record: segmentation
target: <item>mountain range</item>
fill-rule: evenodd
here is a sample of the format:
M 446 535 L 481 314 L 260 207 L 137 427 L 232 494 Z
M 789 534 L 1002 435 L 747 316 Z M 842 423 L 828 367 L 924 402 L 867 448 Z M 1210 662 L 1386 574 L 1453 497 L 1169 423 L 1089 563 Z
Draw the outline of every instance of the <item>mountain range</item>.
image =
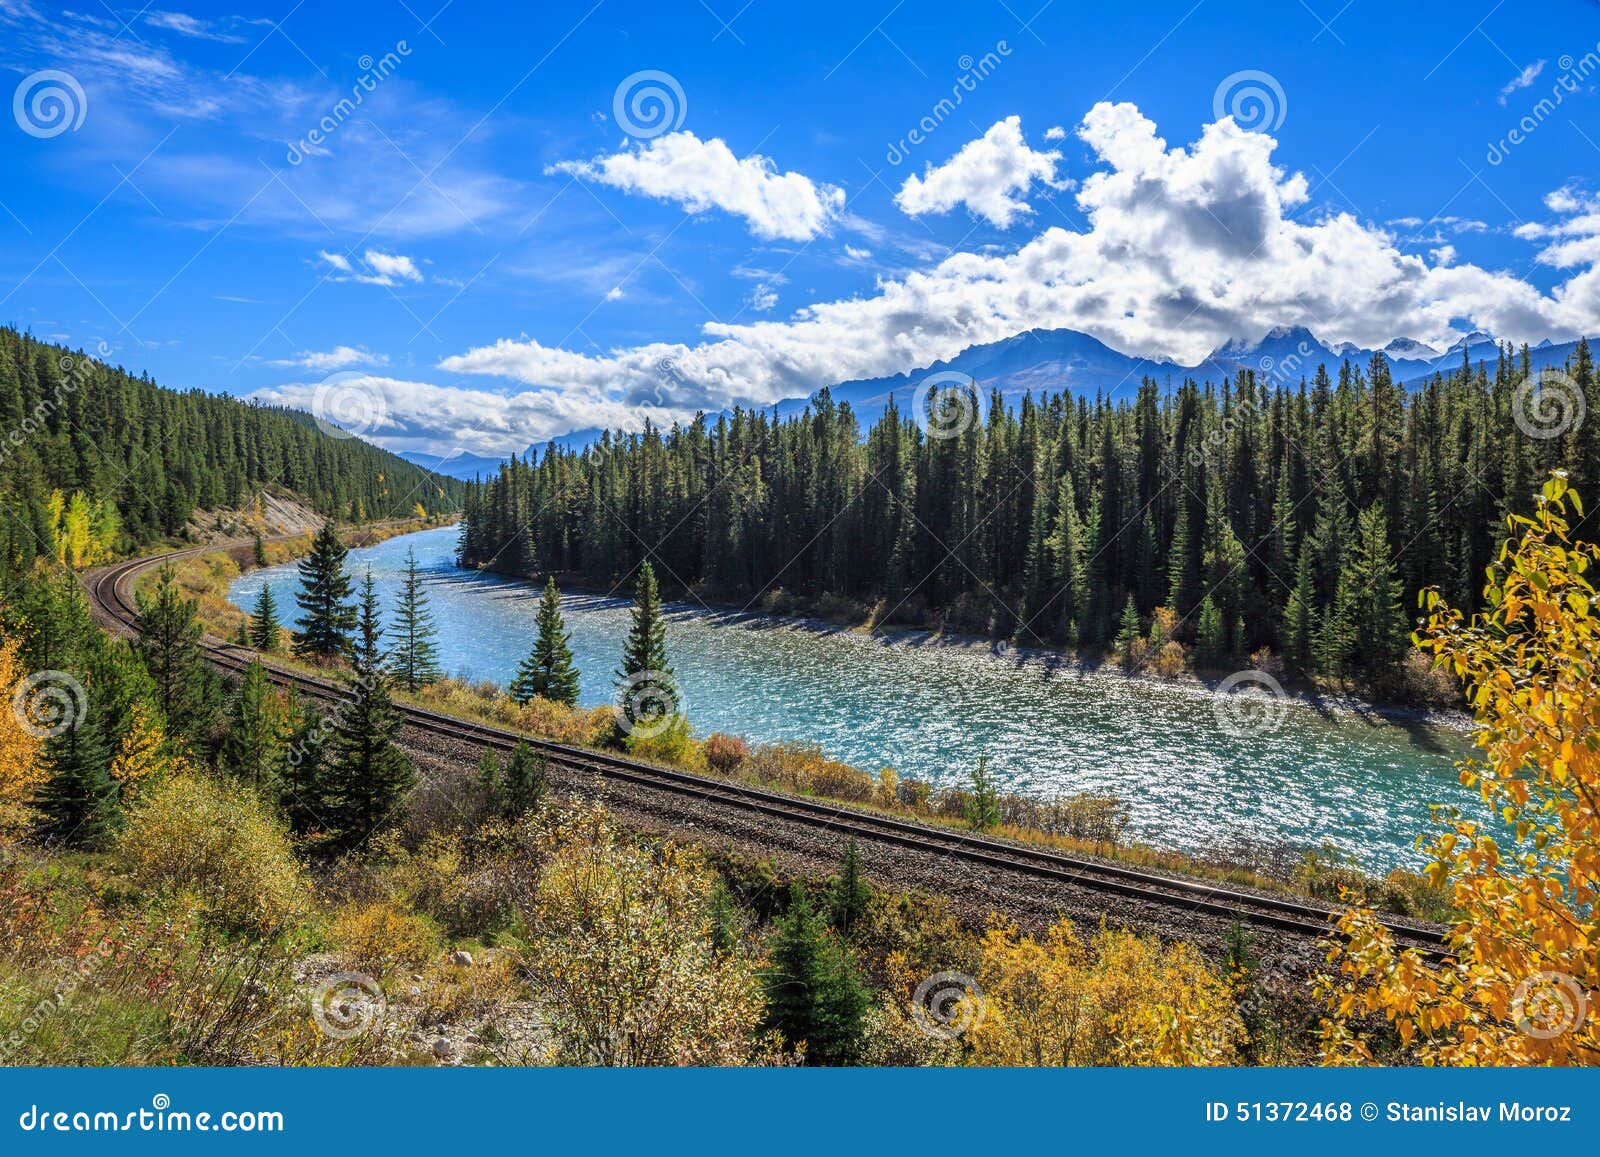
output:
M 1270 384 L 1297 382 L 1312 375 L 1320 363 L 1333 368 L 1346 359 L 1364 366 L 1376 352 L 1383 352 L 1397 381 L 1411 386 L 1459 366 L 1464 354 L 1471 362 L 1494 361 L 1499 345 L 1491 335 L 1475 331 L 1442 351 L 1408 337 L 1398 337 L 1378 351 L 1347 343 L 1330 347 L 1305 327 L 1279 327 L 1254 340 L 1235 339 L 1225 343 L 1197 365 L 1126 355 L 1083 332 L 1068 329 L 1032 330 L 995 342 L 972 346 L 951 358 L 908 373 L 840 383 L 829 387 L 835 401 L 848 401 L 865 429 L 880 417 L 892 396 L 906 409 L 919 385 L 933 374 L 954 373 L 973 378 L 984 391 L 996 390 L 1012 405 L 1026 392 L 1040 393 L 1065 390 L 1080 394 L 1132 394 L 1145 377 L 1175 384 L 1187 378 L 1217 381 L 1247 368 Z M 453 477 L 470 478 L 495 472 L 501 459 L 462 454 L 446 459 L 408 452 L 401 457 Z M 1577 343 L 1545 341 L 1531 351 L 1533 369 L 1564 365 Z M 600 430 L 586 428 L 552 440 L 558 446 L 581 448 L 598 439 Z M 811 397 L 796 397 L 777 402 L 773 408 L 780 418 L 804 411 Z M 546 442 L 529 446 L 529 452 L 542 450 Z

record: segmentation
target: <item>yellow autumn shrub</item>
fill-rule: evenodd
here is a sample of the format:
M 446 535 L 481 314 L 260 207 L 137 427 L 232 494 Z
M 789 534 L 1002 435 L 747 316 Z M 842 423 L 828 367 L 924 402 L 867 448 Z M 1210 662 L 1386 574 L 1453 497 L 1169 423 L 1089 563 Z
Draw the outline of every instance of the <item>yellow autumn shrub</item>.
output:
M 341 948 L 346 959 L 358 969 L 380 979 L 396 967 L 422 964 L 440 952 L 443 946 L 438 931 L 428 918 L 404 910 L 390 901 L 348 903 L 336 912 L 330 924 L 329 937 Z
M 654 849 L 631 842 L 615 831 L 603 808 L 581 808 L 561 818 L 550 827 L 552 847 L 527 924 L 523 953 L 531 983 L 548 1012 L 557 1062 L 606 1065 L 728 1065 L 750 1063 L 763 1048 L 758 1029 L 764 1008 L 755 963 L 740 950 L 720 951 L 713 945 L 713 878 L 688 852 L 671 845 Z
M 1063 919 L 1037 939 L 1002 923 L 989 929 L 983 941 L 975 988 L 949 1011 L 954 1023 L 968 1025 L 964 1036 L 975 1064 L 1002 1066 L 1202 1066 L 1234 1064 L 1243 1031 L 1229 984 L 1209 967 L 1197 949 L 1182 943 L 1164 945 L 1154 937 L 1104 929 L 1085 945 Z
M 145 889 L 193 901 L 211 922 L 234 932 L 268 935 L 291 929 L 308 911 L 310 892 L 306 876 L 294 857 L 288 832 L 263 801 L 237 783 L 228 783 L 182 766 L 142 790 L 128 810 L 126 824 L 115 845 L 130 877 Z

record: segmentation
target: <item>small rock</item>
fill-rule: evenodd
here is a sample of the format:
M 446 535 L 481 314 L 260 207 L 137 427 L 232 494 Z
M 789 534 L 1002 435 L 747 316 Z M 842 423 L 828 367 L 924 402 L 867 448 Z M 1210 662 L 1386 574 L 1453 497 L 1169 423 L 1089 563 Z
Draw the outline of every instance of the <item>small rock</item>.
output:
M 414 982 L 420 982 L 423 980 L 423 976 L 420 974 L 412 974 L 411 979 Z
M 464 1038 L 464 1043 L 471 1045 L 482 1044 L 482 1039 L 477 1033 L 468 1033 Z
M 453 964 L 464 967 L 470 967 L 473 963 L 473 958 L 470 952 L 463 950 L 456 950 L 452 955 L 451 959 Z
M 444 1038 L 438 1038 L 433 1043 L 431 1047 L 432 1054 L 439 1060 L 444 1060 L 450 1058 L 453 1053 L 453 1047 L 450 1041 Z
M 414 985 L 409 988 L 409 994 L 413 997 L 420 997 L 422 992 L 421 987 Z

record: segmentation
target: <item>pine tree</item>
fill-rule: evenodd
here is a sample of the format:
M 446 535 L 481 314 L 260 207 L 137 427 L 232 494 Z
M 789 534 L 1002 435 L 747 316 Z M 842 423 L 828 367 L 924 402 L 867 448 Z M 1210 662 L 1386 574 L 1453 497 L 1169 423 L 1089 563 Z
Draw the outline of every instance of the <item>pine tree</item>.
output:
M 791 1047 L 804 1043 L 807 1063 L 819 1065 L 849 1064 L 858 1057 L 870 1000 L 849 958 L 814 911 L 803 885 L 792 883 L 787 911 L 778 922 L 765 984 L 767 1004 L 765 1027 L 776 1030 Z
M 491 748 L 486 748 L 482 754 L 478 766 L 477 784 L 487 812 L 500 813 L 505 808 L 503 783 L 501 768 L 496 752 Z
M 1130 593 L 1123 610 L 1118 633 L 1114 642 L 1115 649 L 1125 666 L 1131 666 L 1135 647 L 1142 636 L 1140 619 L 1134 597 Z
M 118 785 L 109 772 L 113 753 L 107 745 L 99 712 L 92 700 L 68 729 L 48 740 L 44 749 L 45 780 L 40 787 L 34 804 L 40 818 L 38 834 L 43 842 L 67 847 L 94 848 L 102 846 L 123 824 Z
M 203 627 L 198 618 L 197 603 L 182 596 L 171 565 L 162 567 L 154 594 L 139 599 L 139 653 L 154 682 L 157 707 L 161 708 L 169 733 L 192 742 L 202 738 L 220 704 L 219 683 L 202 650 Z
M 277 793 L 276 776 L 282 756 L 284 717 L 280 703 L 259 662 L 252 662 L 246 669 L 230 706 L 227 731 L 221 746 L 220 761 L 222 768 L 247 783 L 264 796 Z
M 293 832 L 301 837 L 321 831 L 328 809 L 325 794 L 329 762 L 328 739 L 335 734 L 333 724 L 317 710 L 301 703 L 291 690 L 284 721 L 285 738 L 277 767 L 280 806 Z
M 985 831 L 999 824 L 1001 817 L 998 792 L 988 772 L 986 756 L 980 755 L 976 767 L 971 773 L 968 798 L 965 807 L 965 819 L 974 830 Z
M 1401 590 L 1388 540 L 1384 509 L 1379 502 L 1362 511 L 1358 521 L 1357 537 L 1345 577 L 1345 601 L 1351 611 L 1355 638 L 1359 641 L 1361 662 L 1374 686 L 1382 687 L 1391 683 L 1406 649 L 1408 630 L 1400 599 Z
M 1313 659 L 1313 648 L 1315 636 L 1315 597 L 1312 560 L 1309 550 L 1302 550 L 1297 566 L 1295 584 L 1290 594 L 1284 611 L 1283 648 L 1285 658 L 1292 670 L 1300 674 L 1310 669 Z
M 504 809 L 510 817 L 520 816 L 538 808 L 546 795 L 548 784 L 548 758 L 524 741 L 519 741 L 513 748 L 502 778 L 502 793 Z
M 390 670 L 399 687 L 411 693 L 439 680 L 441 674 L 438 660 L 437 633 L 414 552 L 408 548 L 405 570 L 393 625 L 388 635 L 396 642 L 390 660 Z
M 251 644 L 257 650 L 267 653 L 276 652 L 279 646 L 281 628 L 276 601 L 270 584 L 264 582 L 255 603 L 249 626 L 249 636 Z
M 655 723 L 659 716 L 678 715 L 678 694 L 666 654 L 664 623 L 654 571 L 648 561 L 641 568 L 636 590 L 630 630 L 625 642 L 621 665 L 614 673 L 617 681 L 620 709 L 631 723 Z M 647 707 L 648 718 L 634 718 L 639 711 L 638 691 L 642 686 L 650 691 Z
M 523 660 L 509 689 L 510 696 L 520 703 L 526 703 L 536 696 L 570 706 L 576 705 L 579 691 L 579 674 L 573 665 L 570 638 L 561 615 L 559 591 L 552 575 L 548 580 L 543 593 L 538 614 L 538 633 L 534 647 L 528 657 Z
M 649 561 L 642 563 L 636 587 L 630 630 L 625 643 L 621 666 L 615 673 L 617 679 L 623 682 L 646 671 L 664 677 L 672 673 L 665 651 L 665 630 L 656 578 Z
M 830 913 L 833 926 L 846 934 L 866 915 L 872 893 L 863 873 L 857 841 L 853 837 L 847 842 L 839 873 L 833 882 L 830 897 Z
M 351 645 L 351 633 L 357 623 L 357 611 L 350 601 L 352 588 L 345 564 L 348 552 L 330 520 L 324 523 L 314 539 L 311 552 L 298 564 L 302 587 L 295 597 L 303 615 L 297 622 L 301 633 L 295 644 L 295 653 L 302 657 L 329 660 L 348 655 Z
M 1215 601 L 1208 595 L 1201 601 L 1196 628 L 1194 653 L 1196 665 L 1204 668 L 1213 667 L 1225 658 L 1229 649 L 1226 626 L 1221 612 Z
M 417 780 L 411 762 L 394 743 L 403 722 L 393 705 L 383 667 L 378 601 L 370 572 L 363 585 L 359 616 L 359 637 L 354 656 L 354 697 L 341 711 L 337 737 L 322 791 L 328 811 L 326 817 L 330 845 L 343 851 L 358 846 L 392 819 L 395 810 Z

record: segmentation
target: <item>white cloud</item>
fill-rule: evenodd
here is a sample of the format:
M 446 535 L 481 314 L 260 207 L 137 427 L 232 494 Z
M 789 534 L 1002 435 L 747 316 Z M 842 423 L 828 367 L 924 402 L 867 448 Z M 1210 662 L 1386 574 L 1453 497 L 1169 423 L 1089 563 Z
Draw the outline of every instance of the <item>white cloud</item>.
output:
M 423 275 L 411 257 L 403 254 L 393 254 L 374 249 L 368 249 L 361 255 L 359 266 L 344 255 L 326 250 L 319 250 L 317 257 L 333 270 L 327 278 L 333 281 L 353 281 L 358 283 L 392 287 L 403 282 L 421 283 Z
M 844 249 L 846 256 L 858 261 L 863 261 L 872 258 L 873 252 L 869 249 L 845 244 Z
M 340 380 L 344 388 L 375 393 L 383 398 L 381 423 L 361 435 L 394 451 L 416 451 L 444 455 L 461 452 L 491 456 L 521 450 L 569 431 L 594 426 L 638 428 L 644 414 L 684 416 L 662 408 L 644 408 L 588 390 L 530 390 L 519 392 L 459 388 L 376 375 L 362 375 Z M 316 401 L 319 383 L 293 382 L 254 391 L 249 397 L 264 403 L 311 410 Z
M 1060 125 L 1048 127 L 1044 134 L 1044 139 L 1048 141 L 1058 141 L 1066 139 L 1068 132 Z
M 1502 105 L 1506 105 L 1510 95 L 1516 91 L 1530 86 L 1543 70 L 1547 62 L 1545 59 L 1540 59 L 1526 67 L 1500 90 L 1497 102 Z
M 1033 211 L 1021 198 L 1037 179 L 1052 188 L 1067 188 L 1070 183 L 1057 180 L 1056 170 L 1062 156 L 1056 151 L 1041 152 L 1030 149 L 1023 140 L 1020 117 L 1012 116 L 995 123 L 982 137 L 967 143 L 948 161 L 937 168 L 930 164 L 922 176 L 910 175 L 896 196 L 895 204 L 910 216 L 947 212 L 960 205 L 1002 229 Z
M 339 345 L 328 351 L 303 351 L 290 358 L 274 360 L 266 364 L 277 366 L 297 366 L 325 372 L 346 369 L 353 366 L 379 366 L 388 364 L 388 357 L 359 347 Z
M 165 11 L 146 11 L 143 16 L 144 23 L 191 38 L 234 44 L 246 43 L 246 38 L 235 33 L 220 31 L 214 25 L 184 13 Z
M 767 312 L 772 310 L 778 302 L 778 294 L 770 285 L 763 283 L 756 286 L 748 296 L 745 301 L 751 310 L 758 312 Z
M 698 214 L 716 207 L 744 219 L 755 236 L 769 240 L 807 241 L 826 231 L 844 207 L 844 194 L 839 188 L 814 182 L 795 171 L 779 174 L 773 160 L 758 154 L 739 159 L 722 139 L 701 140 L 691 132 L 680 130 L 590 161 L 561 162 L 547 171 L 565 173 L 630 192 L 678 203 L 688 212 Z
M 1077 133 L 1103 163 L 1076 195 L 1088 229 L 1050 228 L 1009 254 L 957 253 L 926 269 L 880 283 L 874 295 L 806 306 L 789 320 L 707 325 L 700 344 L 658 342 L 591 355 L 550 348 L 533 339 L 504 339 L 443 360 L 443 370 L 495 376 L 540 387 L 585 414 L 574 426 L 596 425 L 616 410 L 668 420 L 705 409 L 805 395 L 824 383 L 902 372 L 1035 327 L 1081 329 L 1126 352 L 1196 364 L 1220 343 L 1237 336 L 1258 336 L 1273 325 L 1305 325 L 1332 344 L 1349 340 L 1371 349 L 1403 333 L 1442 349 L 1471 328 L 1530 342 L 1600 330 L 1600 282 L 1578 245 L 1595 243 L 1600 227 L 1569 221 L 1537 228 L 1554 242 L 1543 259 L 1588 265 L 1548 294 L 1507 273 L 1402 252 L 1389 232 L 1343 213 L 1288 216 L 1308 201 L 1308 180 L 1272 165 L 1274 139 L 1221 120 L 1188 147 L 1169 147 L 1134 105 L 1101 103 L 1088 113 Z M 1582 195 L 1566 189 L 1549 200 L 1552 212 L 1566 216 L 1591 211 Z M 556 413 L 546 402 L 541 419 Z

